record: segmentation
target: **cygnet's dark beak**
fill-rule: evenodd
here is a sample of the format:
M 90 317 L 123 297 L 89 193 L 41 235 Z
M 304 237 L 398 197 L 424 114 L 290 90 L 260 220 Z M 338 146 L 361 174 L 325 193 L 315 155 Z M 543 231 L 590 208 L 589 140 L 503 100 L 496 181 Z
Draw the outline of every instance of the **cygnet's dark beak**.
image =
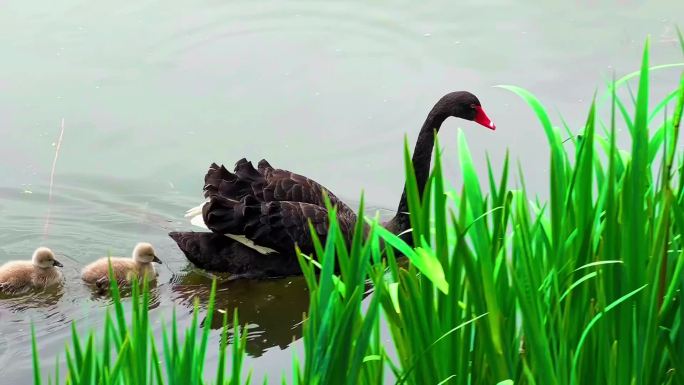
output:
M 53 261 L 53 266 L 62 267 L 63 267 L 63 264 L 56 260 Z
M 153 259 L 153 262 L 160 264 L 162 264 L 162 261 L 155 255 Z

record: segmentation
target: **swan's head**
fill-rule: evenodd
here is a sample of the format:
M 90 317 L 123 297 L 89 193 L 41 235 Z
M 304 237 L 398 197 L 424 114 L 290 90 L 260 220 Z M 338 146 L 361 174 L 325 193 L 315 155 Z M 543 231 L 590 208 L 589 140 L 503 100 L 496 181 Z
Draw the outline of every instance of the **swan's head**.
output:
M 473 121 L 494 131 L 496 126 L 489 118 L 482 107 L 480 102 L 476 96 L 469 92 L 465 91 L 459 91 L 447 94 L 441 98 L 435 107 L 435 111 L 446 115 Z
M 152 245 L 145 242 L 141 242 L 136 245 L 133 251 L 133 255 L 132 256 L 134 261 L 142 263 L 149 263 L 153 262 L 161 264 L 161 260 L 156 256 L 155 251 Z
M 34 252 L 32 257 L 32 261 L 33 265 L 42 268 L 50 268 L 54 266 L 63 267 L 63 266 L 60 262 L 56 260 L 54 253 L 47 247 L 38 247 Z

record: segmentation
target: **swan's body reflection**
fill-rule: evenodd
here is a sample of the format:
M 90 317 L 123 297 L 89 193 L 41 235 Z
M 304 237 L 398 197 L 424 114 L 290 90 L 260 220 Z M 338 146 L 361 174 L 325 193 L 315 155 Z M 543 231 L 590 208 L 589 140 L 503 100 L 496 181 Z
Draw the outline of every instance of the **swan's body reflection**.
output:
M 213 330 L 222 328 L 223 315 L 227 312 L 229 327 L 232 322 L 233 311 L 237 309 L 240 325 L 247 325 L 248 332 L 246 350 L 249 355 L 259 357 L 269 348 L 276 346 L 283 349 L 302 336 L 302 321 L 309 304 L 308 288 L 303 277 L 294 277 L 270 280 L 242 280 L 232 281 L 222 280 L 219 274 L 217 281 L 216 306 L 210 326 Z M 201 308 L 206 309 L 211 289 L 212 277 L 201 271 L 191 270 L 173 275 L 171 286 L 172 290 L 176 297 L 177 303 L 181 303 L 192 312 L 195 297 L 199 300 Z M 233 339 L 231 331 L 229 338 Z M 204 318 L 201 323 L 204 327 Z

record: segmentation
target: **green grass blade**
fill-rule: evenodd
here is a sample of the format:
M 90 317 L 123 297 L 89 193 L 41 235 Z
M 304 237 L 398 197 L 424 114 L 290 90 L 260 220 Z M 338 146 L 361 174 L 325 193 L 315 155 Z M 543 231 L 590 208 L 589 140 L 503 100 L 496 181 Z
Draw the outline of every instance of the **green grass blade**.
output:
M 40 365 L 36 343 L 35 328 L 32 322 L 31 325 L 31 337 L 32 355 L 33 369 L 34 381 L 34 385 L 42 385 L 41 378 Z

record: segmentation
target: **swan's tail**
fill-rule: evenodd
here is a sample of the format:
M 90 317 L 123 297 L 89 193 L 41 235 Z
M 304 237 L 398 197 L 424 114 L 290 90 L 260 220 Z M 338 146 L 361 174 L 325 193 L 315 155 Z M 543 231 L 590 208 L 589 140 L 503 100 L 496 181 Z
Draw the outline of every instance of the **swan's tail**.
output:
M 205 255 L 202 249 L 201 244 L 204 238 L 208 236 L 211 237 L 215 235 L 212 233 L 184 232 L 170 232 L 169 235 L 177 244 L 181 251 L 185 254 L 186 258 L 200 268 L 206 268 L 207 263 L 211 261 L 211 256 Z M 208 235 L 201 235 L 206 234 Z

